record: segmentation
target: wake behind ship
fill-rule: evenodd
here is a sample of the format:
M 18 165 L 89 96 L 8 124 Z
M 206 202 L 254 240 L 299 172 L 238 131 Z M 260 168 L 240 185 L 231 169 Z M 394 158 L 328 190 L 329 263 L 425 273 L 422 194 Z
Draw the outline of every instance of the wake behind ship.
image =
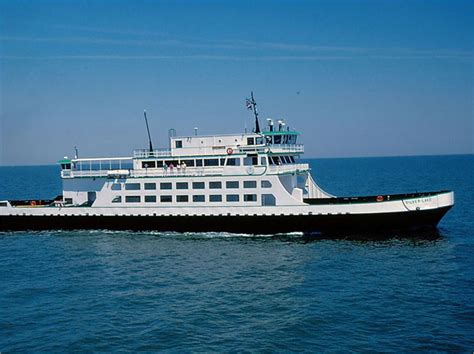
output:
M 352 197 L 337 197 L 322 190 L 312 178 L 309 165 L 300 161 L 305 148 L 297 142 L 299 133 L 290 129 L 282 119 L 274 123 L 270 118 L 266 129 L 260 130 L 254 95 L 246 103 L 255 115 L 255 131 L 231 135 L 193 136 L 170 136 L 168 149 L 153 149 L 150 135 L 148 150 L 135 150 L 132 157 L 61 159 L 60 163 L 63 194 L 52 200 L 34 200 L 0 201 L 0 230 L 88 229 L 147 230 L 187 232 L 205 232 L 209 231 L 260 234 L 269 234 L 295 232 L 314 233 L 363 232 L 435 228 L 443 216 L 454 204 L 454 193 L 450 191 Z

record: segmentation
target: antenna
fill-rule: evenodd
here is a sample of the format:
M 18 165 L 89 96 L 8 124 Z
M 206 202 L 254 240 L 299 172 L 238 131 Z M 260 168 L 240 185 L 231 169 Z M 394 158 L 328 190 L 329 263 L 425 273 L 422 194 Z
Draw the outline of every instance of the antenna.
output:
M 74 146 L 75 154 L 75 159 L 78 159 L 78 151 L 77 146 Z
M 146 125 L 148 135 L 149 143 L 149 151 L 152 152 L 153 152 L 153 149 L 151 137 L 148 122 L 146 112 L 146 110 L 144 110 L 144 117 Z
M 254 98 L 253 91 L 251 93 L 251 99 L 250 103 L 251 103 L 255 118 L 255 133 L 259 133 L 261 132 L 260 130 L 258 118 L 258 113 L 256 107 L 256 102 Z

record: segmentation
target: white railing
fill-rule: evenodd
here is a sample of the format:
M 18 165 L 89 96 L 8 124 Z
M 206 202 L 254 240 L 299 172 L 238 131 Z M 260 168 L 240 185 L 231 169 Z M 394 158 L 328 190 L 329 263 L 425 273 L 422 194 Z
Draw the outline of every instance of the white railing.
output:
M 286 152 L 303 153 L 304 151 L 304 145 L 302 144 L 269 144 L 268 147 L 271 153 L 286 153 Z
M 162 157 L 166 157 L 171 156 L 171 150 L 169 149 L 156 149 L 152 151 L 151 151 L 144 149 L 140 149 L 138 150 L 134 150 L 134 158 L 147 158 Z
M 271 173 L 281 174 L 282 173 L 286 173 L 306 171 L 310 170 L 309 164 L 288 164 L 286 165 L 270 165 L 268 168 L 268 172 Z

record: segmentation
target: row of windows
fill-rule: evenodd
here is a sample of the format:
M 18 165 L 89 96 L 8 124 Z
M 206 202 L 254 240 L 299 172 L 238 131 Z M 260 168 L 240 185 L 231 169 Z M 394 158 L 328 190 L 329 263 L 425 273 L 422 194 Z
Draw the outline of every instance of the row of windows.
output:
M 174 187 L 178 190 L 188 190 L 191 184 L 192 189 L 205 189 L 205 182 L 176 182 Z M 124 183 L 124 190 L 130 190 L 135 191 L 141 189 L 141 183 Z M 240 189 L 240 181 L 226 181 L 224 186 L 228 189 Z M 222 189 L 223 183 L 220 181 L 211 181 L 207 183 L 209 189 Z M 160 190 L 169 190 L 173 189 L 173 182 L 162 182 L 158 184 Z M 257 181 L 243 181 L 243 188 L 257 188 Z M 157 190 L 157 183 L 151 182 L 149 183 L 144 183 L 144 190 Z M 261 188 L 271 188 L 272 186 L 271 182 L 267 180 L 261 180 Z M 111 187 L 112 190 L 122 190 L 122 184 L 118 183 L 113 183 Z
M 250 154 L 247 156 L 242 158 L 238 157 L 226 158 L 188 159 L 182 160 L 168 160 L 146 161 L 142 161 L 142 168 L 164 168 L 168 170 L 179 169 L 189 167 L 197 167 L 228 166 L 254 166 L 259 165 L 258 155 L 254 154 Z M 269 162 L 271 165 L 288 164 L 295 163 L 295 156 L 269 156 Z M 267 157 L 260 157 L 260 165 L 267 165 Z
M 125 196 L 125 203 L 140 203 L 142 200 L 141 196 Z M 240 194 L 229 194 L 224 197 L 227 202 L 240 202 Z M 248 202 L 257 202 L 257 194 L 243 194 L 243 201 Z M 169 195 L 161 195 L 159 199 L 160 203 L 168 203 L 173 202 L 173 196 Z M 153 195 L 144 196 L 144 203 L 157 203 L 157 196 Z M 189 202 L 190 200 L 189 195 L 176 195 L 176 202 Z M 223 200 L 222 195 L 209 195 L 209 202 L 222 202 Z M 205 195 L 192 195 L 192 202 L 205 202 Z M 113 198 L 112 203 L 122 203 L 122 196 L 117 196 Z

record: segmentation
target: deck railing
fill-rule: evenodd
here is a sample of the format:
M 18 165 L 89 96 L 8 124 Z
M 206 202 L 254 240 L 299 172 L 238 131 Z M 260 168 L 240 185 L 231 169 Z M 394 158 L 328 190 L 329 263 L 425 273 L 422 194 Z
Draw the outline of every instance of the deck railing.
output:
M 221 176 L 226 174 L 225 167 L 221 166 L 209 166 L 205 167 L 189 167 L 178 169 L 177 168 L 171 169 L 156 168 L 140 169 L 119 169 L 111 170 L 107 169 L 97 170 L 65 170 L 61 171 L 61 177 L 66 178 L 102 177 L 115 178 L 144 177 L 182 177 L 205 176 Z M 239 172 L 242 174 L 253 174 L 270 173 L 279 174 L 297 172 L 309 170 L 309 164 L 286 164 L 284 165 L 254 166 L 241 166 Z

